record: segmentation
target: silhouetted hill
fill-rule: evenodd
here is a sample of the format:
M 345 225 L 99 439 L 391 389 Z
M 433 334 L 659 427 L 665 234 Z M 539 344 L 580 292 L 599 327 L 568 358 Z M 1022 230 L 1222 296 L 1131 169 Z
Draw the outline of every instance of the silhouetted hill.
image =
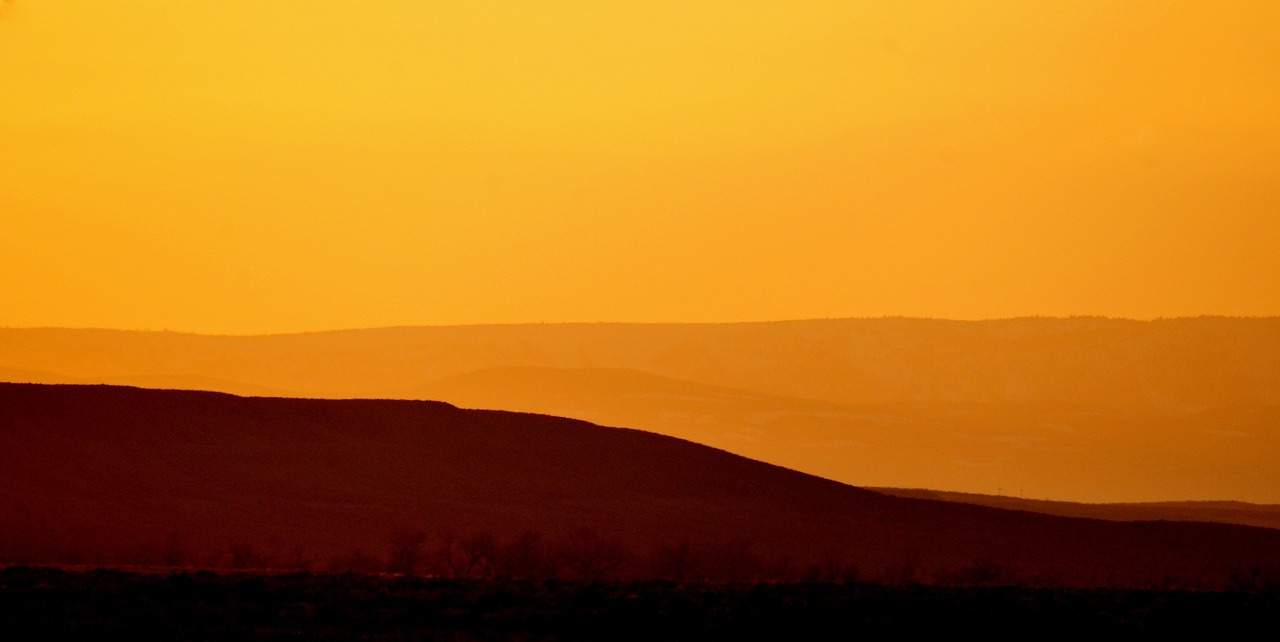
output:
M 245 396 L 295 396 L 274 389 L 210 377 L 195 375 L 169 375 L 119 374 L 102 376 L 74 377 L 46 372 L 0 368 L 0 381 L 22 383 L 61 384 L 84 385 L 101 384 L 127 386 L 156 389 L 201 390 L 223 392 Z
M 1023 510 L 1064 516 L 1123 521 L 1155 520 L 1219 522 L 1280 529 L 1280 505 L 1227 501 L 1194 501 L 1094 504 L 1029 499 L 1013 496 L 1000 496 L 919 489 L 883 488 L 868 488 L 874 491 L 896 496 L 975 504 L 1013 510 Z
M 418 401 L 245 398 L 213 393 L 111 387 L 0 384 L 0 554 L 11 561 L 173 559 L 240 565 L 285 564 L 279 560 L 329 560 L 384 554 L 393 535 L 406 526 L 437 532 L 492 535 L 493 541 L 512 541 L 525 530 L 591 549 L 609 541 L 632 553 L 618 572 L 644 573 L 644 560 L 688 542 L 704 557 L 700 572 L 737 567 L 745 574 L 767 575 L 839 561 L 871 579 L 985 582 L 1014 579 L 1041 583 L 1221 586 L 1242 575 L 1268 577 L 1280 567 L 1280 531 L 1219 524 L 1083 520 L 875 493 L 655 434 L 539 415 L 459 409 L 448 404 Z
M 977 489 L 1061 496 L 1067 488 L 1077 497 L 1143 497 L 1191 499 L 1276 496 L 1280 491 L 1280 443 L 1273 428 L 1280 420 L 1280 406 L 1218 408 L 1168 416 L 1059 401 L 977 402 L 891 402 L 847 404 L 793 398 L 675 380 L 634 371 L 604 369 L 501 368 L 458 375 L 404 393 L 406 397 L 439 399 L 465 407 L 497 408 L 578 418 L 601 424 L 634 427 L 695 441 L 764 461 L 857 485 L 909 484 L 938 489 Z
M 0 329 L 0 378 L 41 382 L 112 383 L 276 396 L 438 398 L 468 406 L 527 410 L 661 432 L 850 483 L 1011 494 L 1091 501 L 1214 500 L 1280 501 L 1280 443 L 1272 430 L 1280 413 L 1280 319 L 1205 318 L 1146 321 L 1035 318 L 971 322 L 911 319 L 866 319 L 699 325 L 581 324 L 395 328 L 256 337 L 228 337 L 98 330 Z

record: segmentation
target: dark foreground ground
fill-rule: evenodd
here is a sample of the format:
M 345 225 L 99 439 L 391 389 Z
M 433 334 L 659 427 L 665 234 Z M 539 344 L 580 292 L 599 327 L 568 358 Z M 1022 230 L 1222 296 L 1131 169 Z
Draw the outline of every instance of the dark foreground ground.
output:
M 1100 631 L 1214 633 L 1275 630 L 1280 621 L 1280 592 L 1221 592 L 1031 589 L 1007 587 L 952 588 L 821 583 L 681 583 L 666 581 L 597 582 L 448 580 L 344 574 L 140 573 L 111 570 L 78 571 L 11 566 L 0 571 L 0 637 L 7 639 L 100 639 L 124 635 L 132 639 L 201 640 L 238 639 L 497 640 L 567 640 L 852 639 L 868 634 L 938 633 L 950 635 L 966 630 L 987 634 L 1083 633 Z

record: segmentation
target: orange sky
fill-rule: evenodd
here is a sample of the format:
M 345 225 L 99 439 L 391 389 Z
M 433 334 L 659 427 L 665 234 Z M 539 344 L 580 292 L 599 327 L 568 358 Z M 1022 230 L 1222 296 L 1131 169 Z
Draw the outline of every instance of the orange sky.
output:
M 964 318 L 1082 314 L 1140 317 L 1280 314 L 1280 6 L 1274 2 L 732 2 L 548 0 L 533 2 L 175 2 L 171 0 L 14 0 L 0 10 L 0 326 L 92 326 L 248 333 L 391 325 L 543 321 L 717 321 L 894 315 Z

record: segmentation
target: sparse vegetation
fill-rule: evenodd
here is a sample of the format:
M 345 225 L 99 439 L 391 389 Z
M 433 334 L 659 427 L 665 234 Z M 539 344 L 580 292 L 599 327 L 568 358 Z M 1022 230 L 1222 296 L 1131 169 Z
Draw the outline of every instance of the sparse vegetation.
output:
M 414 577 L 424 560 L 424 549 L 427 539 L 427 534 L 424 530 L 403 526 L 394 531 L 390 537 L 390 548 L 387 563 L 387 569 L 392 572 L 401 574 L 408 577 Z
M 202 553 L 184 548 L 180 558 L 168 546 L 123 557 L 65 551 L 56 556 L 9 556 L 9 563 L 45 564 L 78 569 L 112 567 L 150 573 L 205 569 L 217 572 L 297 573 L 315 571 L 447 580 L 565 581 L 583 582 L 628 581 L 869 584 L 900 587 L 922 585 L 943 587 L 1110 588 L 1114 589 L 1280 591 L 1280 567 L 1255 563 L 1231 567 L 1219 578 L 1181 574 L 1172 569 L 1168 573 L 1143 579 L 1127 576 L 1115 569 L 1095 569 L 1093 576 L 1068 582 L 1053 572 L 1040 572 L 1034 567 L 1019 567 L 988 557 L 948 562 L 914 557 L 885 558 L 877 565 L 859 565 L 837 549 L 809 557 L 759 552 L 743 537 L 727 541 L 683 539 L 638 549 L 586 527 L 551 535 L 528 529 L 506 537 L 489 532 L 460 533 L 445 527 L 433 534 L 420 527 L 403 525 L 389 531 L 384 554 L 353 548 L 325 560 L 296 545 L 266 554 L 260 551 L 271 548 L 242 542 L 224 550 Z
M 588 639 L 845 639 L 863 635 L 953 634 L 958 631 L 1074 634 L 1095 632 L 1231 634 L 1267 630 L 1280 610 L 1280 591 L 1220 592 L 1034 589 L 1003 587 L 953 588 L 812 582 L 679 582 L 668 580 L 571 581 L 567 580 L 448 579 L 349 573 L 257 573 L 73 571 L 33 567 L 10 567 L 0 571 L 0 631 L 15 638 L 90 639 L 110 634 L 152 639 L 417 639 L 440 640 L 513 639 L 565 640 Z

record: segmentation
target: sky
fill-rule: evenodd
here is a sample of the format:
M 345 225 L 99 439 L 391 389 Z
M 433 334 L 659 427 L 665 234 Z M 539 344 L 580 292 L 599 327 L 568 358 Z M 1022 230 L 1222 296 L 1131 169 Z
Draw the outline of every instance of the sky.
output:
M 894 315 L 967 319 L 1080 314 L 1131 317 L 1280 315 L 1280 2 L 751 2 L 541 0 L 536 2 L 327 1 L 0 0 L 0 326 L 99 327 L 249 334 L 397 325 L 536 322 L 707 322 Z

